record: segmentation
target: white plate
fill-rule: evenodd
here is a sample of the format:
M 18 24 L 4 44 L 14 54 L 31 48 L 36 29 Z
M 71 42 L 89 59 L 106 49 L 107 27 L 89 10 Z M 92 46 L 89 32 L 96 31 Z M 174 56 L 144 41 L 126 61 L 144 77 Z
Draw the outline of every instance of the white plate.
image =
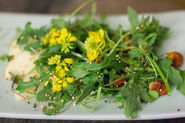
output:
M 103 100 L 99 102 L 97 110 L 91 113 L 86 111 L 79 106 L 72 106 L 65 112 L 61 114 L 54 116 L 49 116 L 43 115 L 38 107 L 38 111 L 34 111 L 32 104 L 27 104 L 27 102 L 21 101 L 16 101 L 13 93 L 11 92 L 7 94 L 6 91 L 11 88 L 11 81 L 5 81 L 3 78 L 4 71 L 7 63 L 0 62 L 0 117 L 18 118 L 41 119 L 66 119 L 93 120 L 122 120 L 126 119 L 125 115 L 123 110 L 116 110 L 118 104 L 105 104 Z M 142 110 L 139 114 L 137 120 L 150 119 L 157 119 L 170 118 L 185 117 L 185 96 L 181 95 L 178 91 L 174 90 L 173 91 L 170 96 L 165 96 L 161 97 L 156 101 L 151 104 L 142 104 Z M 49 15 L 38 15 L 18 14 L 4 13 L 0 13 L 0 43 L 1 41 L 0 50 L 0 56 L 8 51 L 8 46 L 10 42 L 15 35 L 16 26 L 23 28 L 27 21 L 31 21 L 34 27 L 38 27 L 42 25 L 49 24 L 51 18 L 57 16 Z M 154 14 L 160 21 L 161 24 L 169 27 L 172 33 L 171 37 L 167 40 L 163 42 L 162 46 L 159 49 L 159 54 L 167 53 L 169 51 L 175 51 L 173 50 L 179 51 L 185 55 L 185 11 L 179 11 L 177 12 L 172 12 L 166 13 Z M 113 28 L 117 27 L 120 24 L 124 25 L 124 28 L 127 29 L 128 27 L 128 21 L 126 16 L 110 16 L 107 21 L 111 26 Z M 185 69 L 185 63 L 181 68 L 181 69 Z M 177 111 L 178 108 L 181 111 Z

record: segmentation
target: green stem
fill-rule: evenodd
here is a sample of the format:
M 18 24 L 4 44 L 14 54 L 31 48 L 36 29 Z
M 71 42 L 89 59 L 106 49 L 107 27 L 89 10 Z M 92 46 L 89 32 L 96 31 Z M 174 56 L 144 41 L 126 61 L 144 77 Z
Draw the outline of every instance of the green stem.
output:
M 106 90 L 113 91 L 119 91 L 121 89 L 119 88 L 106 88 L 102 87 L 102 90 Z
M 116 48 L 123 39 L 124 37 L 128 35 L 128 33 L 122 36 L 121 37 L 114 46 L 108 55 L 109 56 L 113 53 Z
M 88 61 L 88 59 L 80 54 L 73 51 L 72 50 L 71 54 L 85 61 Z
M 96 2 L 93 1 L 92 5 L 92 9 L 91 7 L 92 10 L 91 9 L 92 13 L 93 17 L 97 16 L 96 15 Z
M 150 57 L 147 57 L 149 56 L 145 54 L 145 56 L 150 63 L 155 73 L 156 77 L 158 76 L 157 73 L 157 71 L 155 67 L 154 66 L 154 65 L 151 60 Z
M 26 75 L 27 76 L 31 74 L 36 68 L 37 67 L 33 67 Z
M 88 0 L 85 2 L 72 12 L 72 13 L 69 18 L 71 20 L 72 17 L 77 13 L 84 7 L 88 4 L 94 0 Z
M 114 46 L 115 44 L 115 42 L 110 39 L 107 33 L 107 31 L 105 31 L 105 36 L 109 42 L 113 44 Z
M 169 85 L 168 81 L 161 70 L 156 62 L 152 59 L 151 58 L 151 62 L 152 62 L 159 73 L 167 89 L 168 96 L 170 94 L 171 90 L 170 86 Z
M 77 39 L 76 43 L 82 52 L 86 52 L 85 45 L 82 41 L 78 40 Z
M 167 79 L 158 65 L 150 56 L 149 57 L 141 46 L 140 48 L 141 50 L 147 59 L 151 64 L 152 67 L 155 71 L 156 74 L 156 70 L 157 70 L 166 87 L 167 89 L 167 94 L 169 95 L 171 91 L 171 89 Z
M 97 97 L 93 106 L 91 107 L 89 107 L 81 103 L 79 104 L 84 108 L 89 112 L 93 112 L 95 110 L 101 95 L 101 88 L 100 86 L 97 92 Z

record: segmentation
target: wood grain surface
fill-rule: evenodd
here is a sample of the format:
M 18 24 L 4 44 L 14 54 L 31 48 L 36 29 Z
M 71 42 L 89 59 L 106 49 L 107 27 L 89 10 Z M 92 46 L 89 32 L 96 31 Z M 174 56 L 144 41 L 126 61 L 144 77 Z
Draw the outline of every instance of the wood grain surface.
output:
M 97 14 L 101 14 L 106 13 L 107 15 L 118 14 L 122 14 L 126 12 L 126 6 L 130 6 L 137 10 L 136 11 L 140 13 L 151 12 L 161 12 L 170 11 L 181 10 L 185 10 L 185 0 L 95 0 L 97 4 Z M 51 14 L 55 14 L 70 13 L 77 7 L 85 1 L 86 0 L 0 0 L 0 12 L 9 12 L 30 13 L 36 13 Z M 82 121 L 73 121 L 69 120 L 65 121 L 53 120 L 36 120 L 22 119 L 18 119 L 0 118 L 0 123 L 185 123 L 185 118 L 172 119 L 156 120 L 134 121 Z M 90 5 L 81 10 L 79 13 L 80 14 L 84 12 L 88 12 L 92 11 Z

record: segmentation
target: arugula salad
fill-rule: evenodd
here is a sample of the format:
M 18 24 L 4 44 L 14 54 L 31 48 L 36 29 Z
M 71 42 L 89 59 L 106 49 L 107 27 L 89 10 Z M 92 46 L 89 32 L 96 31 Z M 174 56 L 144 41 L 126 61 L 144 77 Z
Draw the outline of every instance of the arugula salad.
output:
M 51 21 L 51 25 L 43 26 L 39 28 L 32 28 L 31 22 L 26 23 L 25 28 L 19 31 L 17 39 L 11 44 L 20 49 L 20 54 L 24 54 L 24 58 L 30 59 L 29 67 L 19 73 L 14 72 L 9 68 L 6 73 L 12 81 L 12 90 L 17 96 L 28 101 L 34 96 L 35 100 L 33 104 L 35 109 L 39 101 L 40 102 L 45 102 L 42 110 L 45 115 L 55 115 L 64 111 L 71 105 L 79 105 L 86 110 L 91 112 L 96 109 L 99 100 L 105 100 L 105 104 L 108 97 L 112 97 L 114 103 L 118 103 L 118 109 L 123 109 L 125 115 L 129 118 L 136 118 L 138 113 L 142 108 L 141 103 L 152 103 L 162 96 L 166 95 L 170 96 L 172 88 L 177 88 L 181 94 L 185 95 L 185 72 L 177 68 L 183 64 L 183 57 L 178 51 L 173 51 L 163 56 L 158 56 L 156 53 L 156 48 L 160 46 L 161 42 L 165 39 L 169 37 L 169 29 L 160 25 L 159 21 L 155 17 L 145 16 L 139 17 L 135 10 L 129 7 L 127 9 L 128 19 L 130 23 L 130 27 L 128 30 L 124 30 L 123 26 L 118 26 L 116 30 L 111 29 L 109 25 L 105 23 L 106 17 L 104 16 L 97 18 L 95 14 L 96 12 L 95 5 L 92 0 L 88 0 L 73 12 L 70 16 L 66 17 L 53 18 Z M 72 19 L 76 13 L 90 2 L 93 4 L 92 14 L 85 14 L 81 17 L 77 17 L 76 20 Z M 1 60 L 7 60 L 9 65 L 10 63 L 15 61 L 18 56 L 10 54 L 1 56 Z M 23 62 L 27 60 L 22 60 Z

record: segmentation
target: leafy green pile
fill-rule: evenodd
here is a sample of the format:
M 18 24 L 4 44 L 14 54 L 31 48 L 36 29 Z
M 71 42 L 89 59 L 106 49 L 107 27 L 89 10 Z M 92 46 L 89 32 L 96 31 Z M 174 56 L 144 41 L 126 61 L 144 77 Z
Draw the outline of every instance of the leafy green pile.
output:
M 139 18 L 136 12 L 132 8 L 128 7 L 128 18 L 130 22 L 130 30 L 123 30 L 123 28 L 120 24 L 116 30 L 112 30 L 109 25 L 105 23 L 104 18 L 97 20 L 94 15 L 85 14 L 81 19 L 77 19 L 72 23 L 70 19 L 66 21 L 63 17 L 51 20 L 51 26 L 44 26 L 39 29 L 32 28 L 30 21 L 26 24 L 25 28 L 21 33 L 17 40 L 17 44 L 23 46 L 25 50 L 30 52 L 33 54 L 40 52 L 39 58 L 34 62 L 36 71 L 40 73 L 40 77 L 32 77 L 28 83 L 21 80 L 18 82 L 16 90 L 21 93 L 24 92 L 31 87 L 35 87 L 33 93 L 36 97 L 36 101 L 48 102 L 48 108 L 43 110 L 44 113 L 48 115 L 55 115 L 72 103 L 80 105 L 89 111 L 94 111 L 99 100 L 111 96 L 121 103 L 120 108 L 124 108 L 125 115 L 129 118 L 136 118 L 138 113 L 142 108 L 140 103 L 150 103 L 156 100 L 159 96 L 158 92 L 154 90 L 149 90 L 149 84 L 153 81 L 158 80 L 162 80 L 166 87 L 168 95 L 170 94 L 172 86 L 175 86 L 181 93 L 185 95 L 185 72 L 171 66 L 173 60 L 166 58 L 159 58 L 155 52 L 155 47 L 159 46 L 161 41 L 168 37 L 168 28 L 160 26 L 159 22 L 153 17 L 143 17 Z M 48 59 L 56 55 L 61 55 L 61 62 L 66 58 L 72 58 L 74 61 L 72 65 L 71 70 L 67 72 L 67 75 L 73 76 L 76 82 L 70 83 L 60 91 L 52 92 L 52 83 L 48 83 L 40 90 L 37 88 L 50 80 L 50 75 L 55 69 L 55 65 L 48 65 Z M 49 32 L 51 28 L 59 29 L 66 28 L 73 36 L 77 37 L 77 41 L 75 42 L 71 51 L 66 53 L 60 51 L 63 45 L 58 44 L 50 46 L 43 45 L 43 39 Z M 104 31 L 105 46 L 96 60 L 90 62 L 87 58 L 87 50 L 85 46 L 85 42 L 88 36 L 88 32 L 92 31 L 96 32 L 100 29 Z M 119 79 L 127 81 L 123 84 L 119 84 L 115 88 L 114 84 Z M 76 10 L 71 17 L 77 12 Z M 80 7 L 83 7 L 86 3 Z

